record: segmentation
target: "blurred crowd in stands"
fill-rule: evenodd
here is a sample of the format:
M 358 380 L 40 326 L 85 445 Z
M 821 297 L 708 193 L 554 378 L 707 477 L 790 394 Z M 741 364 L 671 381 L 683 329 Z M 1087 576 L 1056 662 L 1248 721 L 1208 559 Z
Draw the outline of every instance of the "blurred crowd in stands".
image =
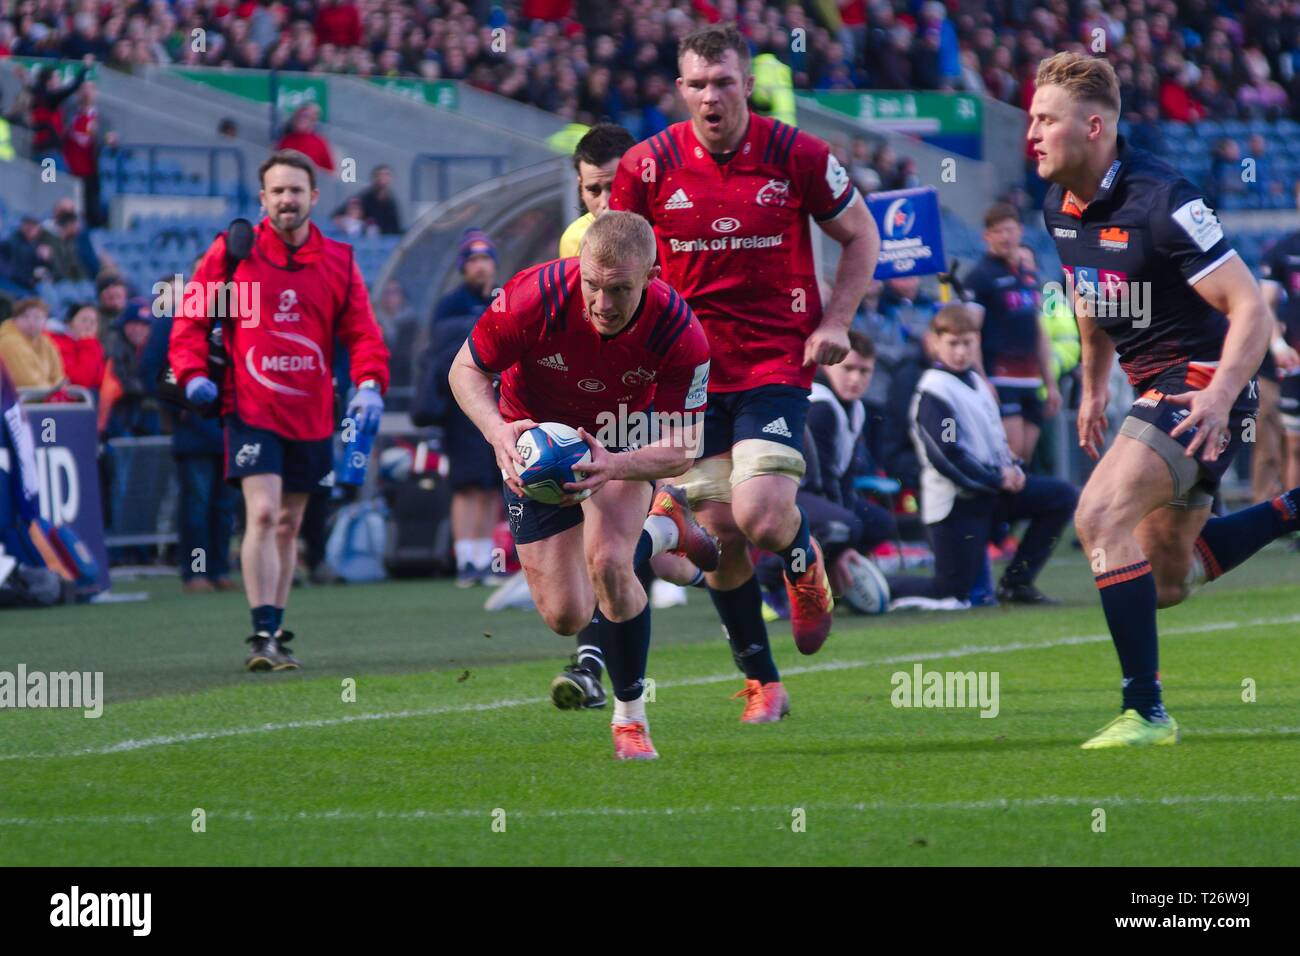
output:
M 737 20 L 757 54 L 769 53 L 790 68 L 795 89 L 925 89 L 975 91 L 1025 108 L 1032 97 L 1034 68 L 1041 58 L 1066 48 L 1107 55 L 1119 71 L 1126 111 L 1133 120 L 1300 116 L 1300 4 L 1292 0 L 1048 0 L 1039 4 L 1025 0 L 812 0 L 771 4 L 758 0 L 528 0 L 494 3 L 484 0 L 164 0 L 0 0 L 0 55 L 80 58 L 88 54 L 116 69 L 169 63 L 462 80 L 589 124 L 607 116 L 644 137 L 679 117 L 673 89 L 676 38 L 707 21 Z

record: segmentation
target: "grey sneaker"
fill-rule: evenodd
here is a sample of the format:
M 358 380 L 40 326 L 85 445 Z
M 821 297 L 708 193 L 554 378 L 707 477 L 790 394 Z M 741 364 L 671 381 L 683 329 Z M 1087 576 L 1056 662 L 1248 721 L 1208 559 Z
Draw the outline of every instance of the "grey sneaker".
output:
M 283 643 L 293 639 L 293 633 L 282 630 L 273 636 L 263 632 L 256 633 L 245 640 L 252 646 L 245 661 L 245 667 L 251 671 L 284 670 L 300 668 L 300 663 L 284 648 Z

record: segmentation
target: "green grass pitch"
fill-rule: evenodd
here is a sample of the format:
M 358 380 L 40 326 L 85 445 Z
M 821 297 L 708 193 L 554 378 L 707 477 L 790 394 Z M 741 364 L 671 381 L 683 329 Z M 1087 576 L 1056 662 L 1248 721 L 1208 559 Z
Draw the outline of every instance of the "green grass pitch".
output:
M 1084 752 L 1077 745 L 1116 712 L 1119 673 L 1088 571 L 1079 553 L 1064 549 L 1042 577 L 1043 589 L 1068 599 L 1060 609 L 1001 608 L 946 615 L 840 616 L 828 645 L 814 658 L 799 657 L 782 622 L 771 629 L 792 701 L 792 715 L 777 726 L 742 727 L 733 693 L 741 686 L 707 597 L 694 591 L 688 607 L 656 612 L 650 670 L 657 698 L 647 706 L 660 761 L 639 765 L 612 761 L 607 712 L 559 713 L 546 698 L 547 685 L 573 644 L 548 633 L 533 612 L 482 613 L 483 590 L 457 591 L 447 582 L 412 581 L 294 591 L 288 616 L 303 672 L 251 675 L 240 670 L 248 617 L 240 594 L 182 597 L 175 581 L 124 582 L 117 590 L 150 590 L 150 602 L 0 614 L 0 669 L 104 671 L 106 706 L 100 720 L 67 710 L 0 710 L 0 863 L 49 865 L 536 864 L 865 864 L 1296 865 L 1300 846 L 1300 557 L 1275 547 L 1160 618 L 1166 703 L 1185 729 L 1181 745 L 1156 750 Z M 970 710 L 893 707 L 891 675 L 919 661 L 928 670 L 998 672 L 1001 709 L 992 720 Z M 346 678 L 355 680 L 355 703 L 343 700 Z M 1255 702 L 1242 700 L 1246 680 L 1254 682 Z

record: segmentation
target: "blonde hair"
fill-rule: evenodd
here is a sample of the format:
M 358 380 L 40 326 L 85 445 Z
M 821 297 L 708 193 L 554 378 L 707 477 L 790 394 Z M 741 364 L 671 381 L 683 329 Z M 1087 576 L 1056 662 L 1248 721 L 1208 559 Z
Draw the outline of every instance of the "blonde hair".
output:
M 594 220 L 584 235 L 581 248 L 583 253 L 590 255 L 596 263 L 606 266 L 622 265 L 631 257 L 637 257 L 647 271 L 654 266 L 657 253 L 656 242 L 653 229 L 645 218 L 633 212 L 609 210 Z
M 1047 86 L 1060 86 L 1074 99 L 1104 106 L 1118 116 L 1121 106 L 1119 83 L 1114 69 L 1106 60 L 1074 52 L 1061 52 L 1041 61 L 1038 67 L 1035 84 L 1036 88 Z

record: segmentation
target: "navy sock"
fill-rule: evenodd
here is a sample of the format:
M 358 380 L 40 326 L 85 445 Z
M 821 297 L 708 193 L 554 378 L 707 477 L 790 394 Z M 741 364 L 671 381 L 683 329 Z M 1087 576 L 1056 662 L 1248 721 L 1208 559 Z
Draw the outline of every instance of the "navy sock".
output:
M 812 563 L 813 557 L 810 544 L 810 532 L 808 519 L 802 508 L 798 508 L 801 520 L 800 525 L 791 543 L 783 550 L 776 552 L 783 562 L 785 573 L 788 578 L 793 580 L 801 576 Z
M 738 588 L 728 591 L 721 591 L 709 588 L 709 594 L 721 619 L 737 666 L 749 678 L 765 684 L 781 680 L 772 656 L 765 623 L 762 617 L 762 603 L 761 590 L 756 576 L 752 576 Z
M 1098 587 L 1105 616 L 1121 665 L 1124 680 L 1122 709 L 1135 709 L 1147 720 L 1162 720 L 1167 716 L 1163 708 L 1158 670 L 1158 644 L 1156 623 L 1157 591 L 1150 563 L 1145 559 L 1125 567 L 1097 575 L 1095 580 Z
M 273 626 L 272 633 L 276 633 L 282 628 L 285 612 L 284 608 L 275 607 L 274 610 Z
M 590 672 L 599 680 L 603 672 L 604 658 L 600 647 L 599 626 L 604 619 L 598 608 L 591 623 L 577 634 L 577 664 Z
M 634 565 L 634 572 L 643 589 L 648 593 L 657 576 L 654 571 L 651 565 L 647 560 Z
M 251 609 L 252 625 L 254 633 L 264 632 L 270 634 L 274 634 L 276 629 L 276 608 L 271 605 L 261 605 Z
M 634 555 L 633 564 L 634 569 L 639 569 L 651 558 L 653 551 L 653 542 L 649 533 L 643 529 L 640 534 L 636 547 Z
M 1213 580 L 1241 564 L 1267 544 L 1283 535 L 1300 529 L 1300 489 L 1293 489 L 1273 499 L 1225 516 L 1208 519 L 1194 545 L 1209 580 Z
M 626 702 L 638 699 L 643 691 L 651 635 L 650 620 L 650 608 L 648 602 L 639 615 L 625 622 L 611 622 L 600 613 L 599 633 L 600 643 L 615 696 L 618 700 Z

